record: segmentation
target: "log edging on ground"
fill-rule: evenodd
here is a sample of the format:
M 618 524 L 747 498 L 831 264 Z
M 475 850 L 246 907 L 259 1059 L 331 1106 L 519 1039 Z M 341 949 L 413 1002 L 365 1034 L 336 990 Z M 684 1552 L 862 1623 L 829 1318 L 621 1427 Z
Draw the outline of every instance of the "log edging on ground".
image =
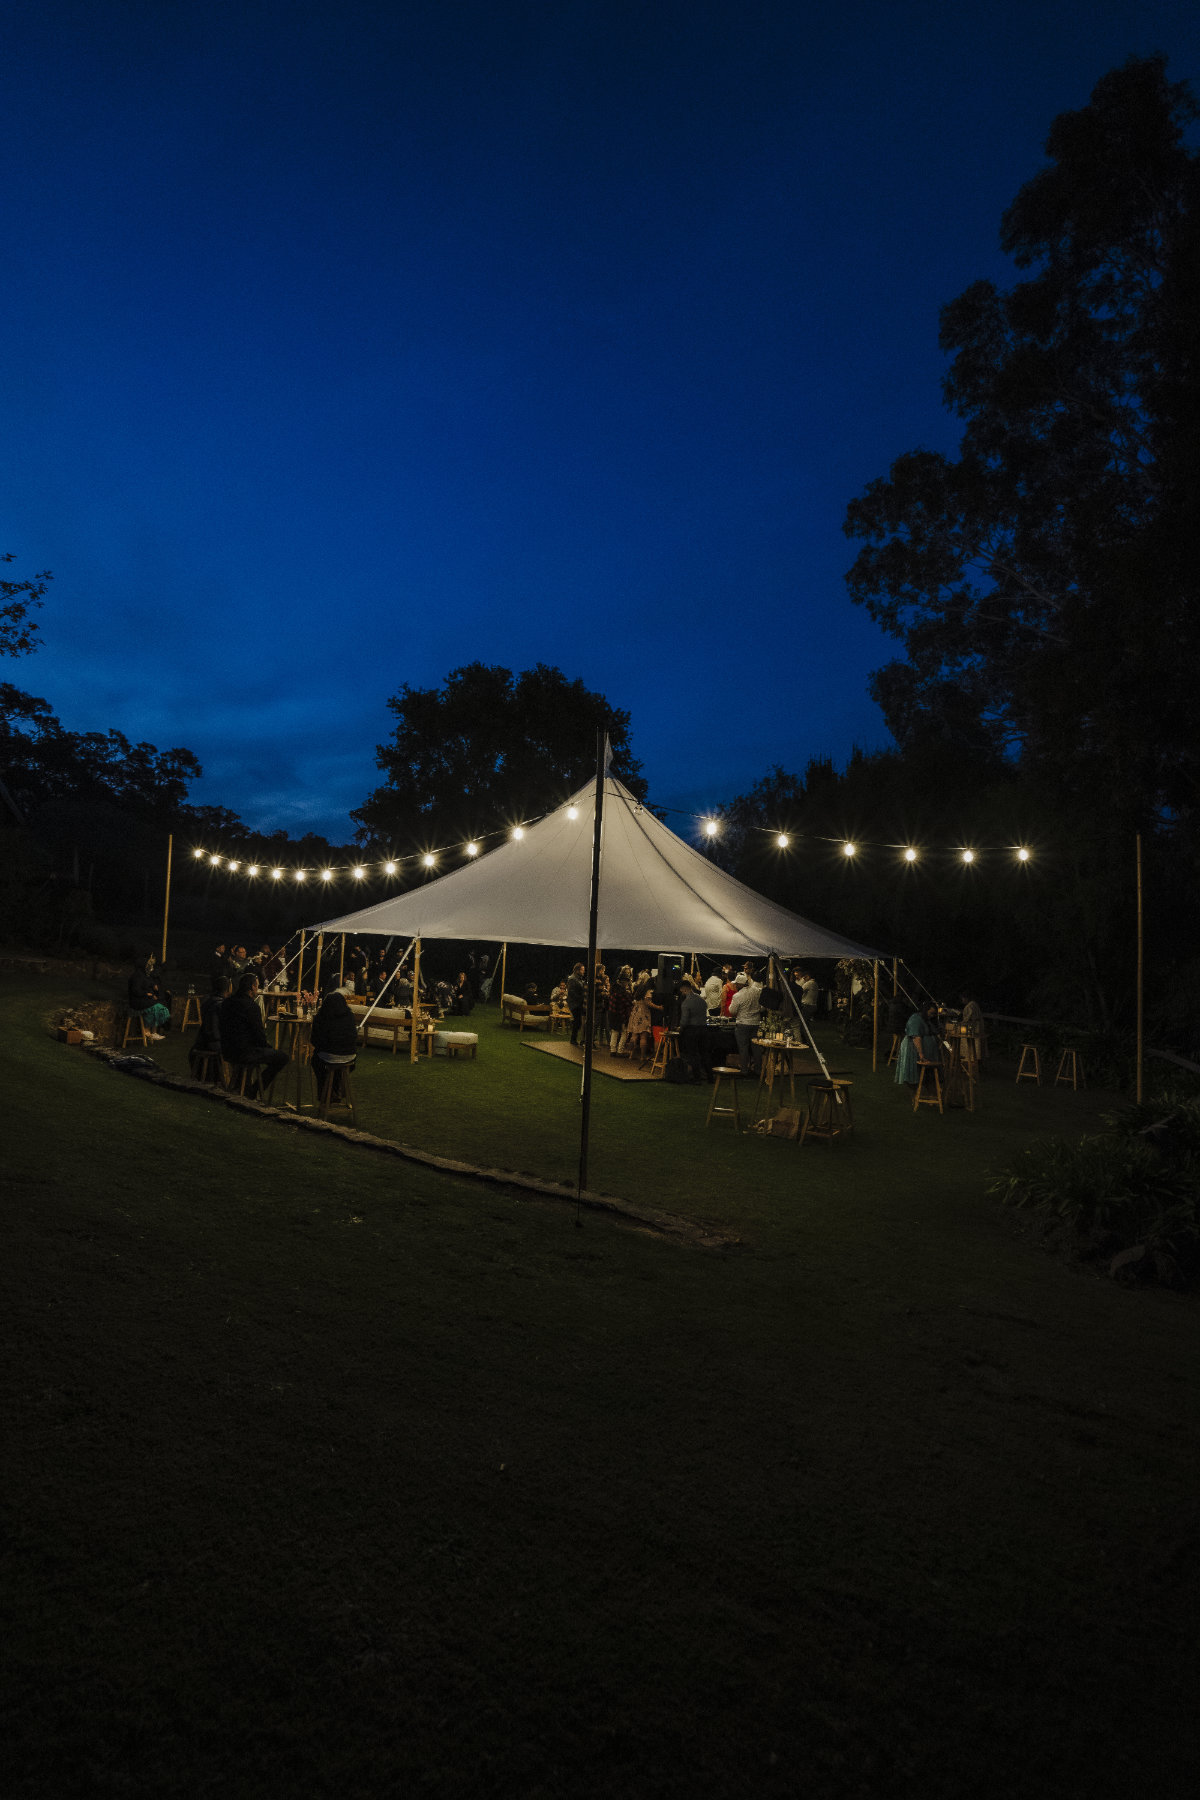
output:
M 618 1197 L 585 1190 L 579 1194 L 573 1187 L 516 1171 L 489 1168 L 446 1157 L 330 1121 L 273 1107 L 214 1085 L 170 1074 L 148 1060 L 101 1046 L 85 1046 L 88 1055 L 120 1073 L 128 1074 L 175 1092 L 193 1094 L 285 1127 L 322 1134 L 365 1150 L 398 1158 L 439 1172 L 495 1186 L 508 1187 L 612 1215 L 623 1222 L 660 1235 L 705 1248 L 728 1248 L 740 1243 L 739 1237 L 657 1209 L 636 1207 Z

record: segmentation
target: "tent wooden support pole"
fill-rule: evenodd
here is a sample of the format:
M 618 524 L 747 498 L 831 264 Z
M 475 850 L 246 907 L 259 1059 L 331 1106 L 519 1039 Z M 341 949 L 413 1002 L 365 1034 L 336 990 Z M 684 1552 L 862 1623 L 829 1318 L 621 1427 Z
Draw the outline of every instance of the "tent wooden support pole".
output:
M 317 938 L 314 983 L 314 994 L 319 1002 L 320 996 L 321 967 L 323 948 L 323 932 L 319 932 Z
M 339 989 L 344 983 L 344 972 L 346 935 L 344 931 L 340 938 L 339 963 L 338 981 Z
M 167 951 L 169 910 L 171 886 L 173 835 L 169 833 L 168 837 L 162 933 L 160 967 L 165 965 Z
M 1136 908 L 1137 930 L 1136 957 L 1136 1081 L 1135 1086 L 1136 1100 L 1139 1105 L 1143 1098 L 1144 1020 L 1144 960 L 1143 905 L 1142 840 L 1139 832 L 1136 836 Z
M 305 966 L 304 962 L 306 943 L 306 928 L 300 927 L 300 945 L 298 955 L 297 989 L 301 992 L 304 988 L 304 982 Z
M 411 1013 L 410 1054 L 410 1062 L 414 1064 L 418 1061 L 419 1048 L 418 1029 L 420 1010 L 420 975 L 421 941 L 419 937 L 415 940 L 414 955 L 413 999 Z
M 581 1121 L 577 1192 L 581 1195 L 587 1188 L 590 1112 L 593 1065 L 593 1042 L 595 1034 L 596 970 L 598 939 L 598 914 L 605 779 L 608 744 L 607 733 L 600 729 L 597 733 L 597 755 L 586 978 L 586 1004 L 581 1093 Z
M 872 1066 L 872 1073 L 876 1072 L 878 1064 L 880 989 L 880 968 L 879 961 L 877 957 L 874 961 L 873 1007 Z
M 500 989 L 499 1000 L 502 1008 L 505 991 L 507 943 L 505 941 L 502 945 L 500 964 Z

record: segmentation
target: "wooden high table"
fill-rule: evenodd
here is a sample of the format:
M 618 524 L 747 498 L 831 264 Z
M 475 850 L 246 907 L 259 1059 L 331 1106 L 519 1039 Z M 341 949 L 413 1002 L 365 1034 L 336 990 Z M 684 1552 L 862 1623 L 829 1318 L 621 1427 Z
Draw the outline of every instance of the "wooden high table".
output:
M 797 1106 L 795 1083 L 796 1077 L 820 1077 L 821 1071 L 807 1042 L 771 1038 L 754 1038 L 753 1045 L 760 1053 L 760 1071 L 753 1120 L 757 1121 L 760 1116 L 770 1117 L 774 1105 L 776 1080 L 780 1083 L 780 1105 L 782 1101 L 783 1082 L 787 1082 L 792 1108 Z M 805 1055 L 811 1059 L 811 1067 L 803 1064 L 801 1060 Z
M 298 1112 L 305 1103 L 306 1078 L 311 1067 L 311 1017 L 292 1013 L 277 1013 L 273 1022 L 276 1029 L 276 1048 L 278 1048 L 281 1028 L 289 1031 L 289 1063 L 276 1078 L 276 1086 L 281 1089 L 280 1105 Z

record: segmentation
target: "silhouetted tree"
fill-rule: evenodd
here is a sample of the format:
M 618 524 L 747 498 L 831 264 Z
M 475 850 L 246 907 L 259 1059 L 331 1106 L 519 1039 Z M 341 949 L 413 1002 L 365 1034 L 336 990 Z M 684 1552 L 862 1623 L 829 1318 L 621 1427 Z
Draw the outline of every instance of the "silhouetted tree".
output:
M 1103 783 L 1107 799 L 1140 814 L 1194 808 L 1200 779 L 1200 734 L 1195 729 L 1196 671 L 1200 664 L 1200 361 L 1195 352 L 1200 303 L 1200 156 L 1184 138 L 1198 111 L 1188 86 L 1168 83 L 1163 58 L 1132 60 L 1099 81 L 1086 108 L 1057 117 L 1047 139 L 1048 165 L 1023 187 L 1003 218 L 1001 244 L 1027 276 L 1006 292 L 981 280 L 942 311 L 940 342 L 953 359 L 943 386 L 947 402 L 965 423 L 957 459 L 920 449 L 902 457 L 849 507 L 845 530 L 864 544 L 847 578 L 852 597 L 904 645 L 907 658 L 876 672 L 872 690 L 901 745 L 931 732 L 969 746 L 986 742 L 1048 767 L 1079 793 Z
M 359 841 L 401 847 L 406 844 L 438 846 L 543 813 L 594 774 L 597 729 L 607 730 L 613 749 L 612 772 L 641 798 L 647 787 L 631 751 L 629 714 L 545 663 L 516 675 L 506 668 L 475 663 L 451 671 L 442 688 L 416 689 L 406 685 L 387 704 L 398 722 L 390 740 L 377 748 L 376 760 L 386 779 L 351 816 L 359 822 Z

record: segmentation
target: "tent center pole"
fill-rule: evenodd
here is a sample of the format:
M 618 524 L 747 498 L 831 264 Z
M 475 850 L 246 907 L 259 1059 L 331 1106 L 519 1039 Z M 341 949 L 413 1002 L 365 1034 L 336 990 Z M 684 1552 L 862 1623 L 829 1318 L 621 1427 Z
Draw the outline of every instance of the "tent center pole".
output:
M 413 1001 L 411 1011 L 410 1062 L 414 1064 L 418 1061 L 419 1042 L 418 1037 L 418 1024 L 420 1012 L 420 977 L 421 939 L 416 937 L 414 953 Z

